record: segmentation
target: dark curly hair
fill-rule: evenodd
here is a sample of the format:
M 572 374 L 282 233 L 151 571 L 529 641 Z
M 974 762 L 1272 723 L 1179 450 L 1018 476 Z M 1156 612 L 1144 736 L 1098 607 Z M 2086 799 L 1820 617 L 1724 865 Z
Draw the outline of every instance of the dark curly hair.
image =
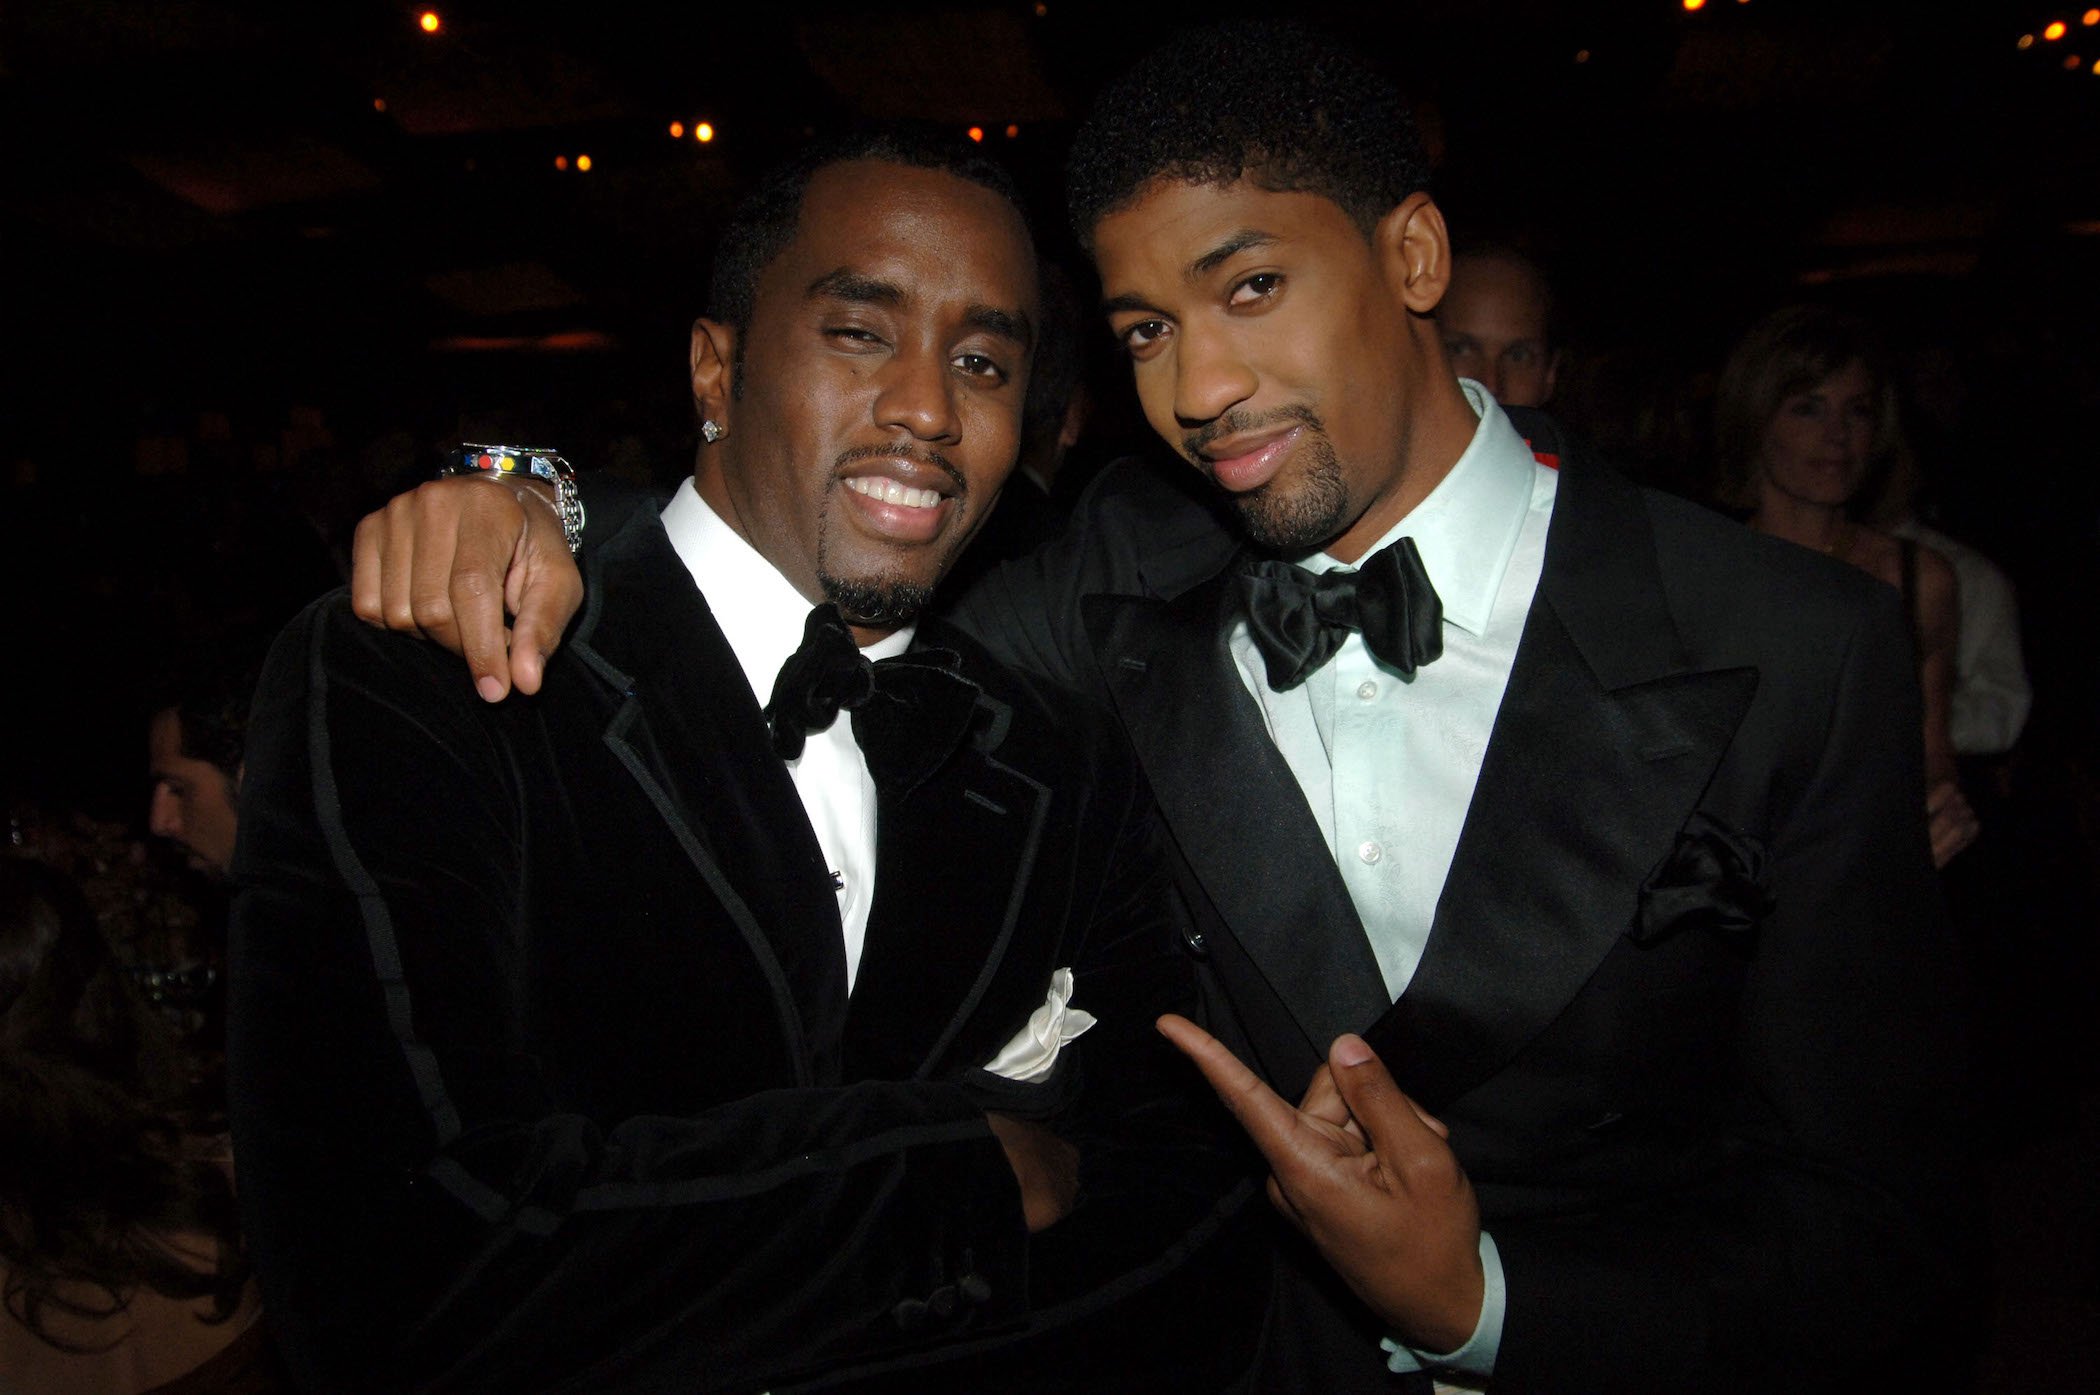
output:
M 1200 183 L 1227 183 L 1246 177 L 1269 191 L 1315 193 L 1341 206 L 1367 235 L 1391 208 L 1429 184 L 1428 162 L 1411 113 L 1393 84 L 1331 37 L 1289 22 L 1243 20 L 1185 32 L 1149 55 L 1103 94 L 1074 141 L 1068 180 L 1069 217 L 1077 238 L 1091 248 L 1093 230 L 1103 217 L 1130 203 L 1156 177 Z
M 795 237 L 806 189 L 816 173 L 833 165 L 861 160 L 873 160 L 945 172 L 993 191 L 1014 206 L 1027 224 L 1019 192 L 1007 169 L 978 149 L 942 129 L 917 123 L 869 123 L 820 141 L 767 173 L 733 211 L 718 243 L 709 290 L 709 315 L 742 334 L 749 327 L 759 276 Z
M 271 636 L 246 629 L 234 629 L 218 636 L 196 640 L 168 658 L 145 686 L 147 715 L 172 708 L 178 715 L 182 755 L 208 762 L 233 781 L 243 761 L 248 710 Z
M 54 1347 L 83 1350 L 52 1335 L 45 1322 L 52 1313 L 93 1320 L 121 1313 L 141 1287 L 177 1300 L 212 1300 L 208 1321 L 223 1322 L 237 1310 L 249 1276 L 230 1181 L 216 1162 L 191 1155 L 188 1136 L 169 1112 L 181 1077 L 167 1031 L 131 988 L 78 888 L 55 870 L 25 859 L 0 858 L 0 1260 L 7 1270 L 3 1298 L 9 1314 Z M 210 1270 L 197 1270 L 172 1253 L 163 1236 L 200 1233 L 214 1241 L 216 1261 Z

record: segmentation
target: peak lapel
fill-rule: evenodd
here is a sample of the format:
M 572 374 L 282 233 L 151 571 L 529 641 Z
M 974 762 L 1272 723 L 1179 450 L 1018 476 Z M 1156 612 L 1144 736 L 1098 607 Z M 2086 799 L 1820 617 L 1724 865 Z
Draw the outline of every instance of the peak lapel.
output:
M 1640 492 L 1612 473 L 1570 461 L 1564 466 L 1542 575 L 1422 962 L 1408 989 L 1370 1035 L 1405 1089 L 1435 1111 L 1497 1069 L 1561 1011 L 1632 922 L 1639 888 L 1698 803 L 1756 689 L 1755 670 L 1695 671 L 1669 614 Z
M 1083 604 L 1083 617 L 1109 688 L 1169 827 L 1189 866 L 1229 928 L 1300 1025 L 1314 1054 L 1322 1058 L 1334 1035 L 1363 1029 L 1389 1007 L 1374 954 L 1311 812 L 1230 656 L 1228 641 L 1236 606 L 1229 569 L 1171 601 L 1123 596 L 1091 596 Z

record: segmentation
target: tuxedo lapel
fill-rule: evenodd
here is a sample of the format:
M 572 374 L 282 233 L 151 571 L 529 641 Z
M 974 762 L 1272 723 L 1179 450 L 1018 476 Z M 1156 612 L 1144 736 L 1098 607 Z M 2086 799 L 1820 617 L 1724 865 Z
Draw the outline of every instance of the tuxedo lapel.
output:
M 1228 640 L 1236 605 L 1229 568 L 1173 600 L 1103 595 L 1086 597 L 1082 614 L 1107 684 L 1170 828 L 1191 870 L 1234 936 L 1305 1032 L 1308 1046 L 1319 1057 L 1340 1032 L 1362 1030 L 1388 1007 L 1380 970 L 1332 856 L 1284 758 L 1276 749 L 1229 653 Z
M 638 515 L 591 557 L 587 610 L 570 645 L 613 694 L 613 706 L 603 739 L 660 813 L 694 868 L 727 911 L 774 991 L 775 1009 L 804 1085 L 836 1079 L 845 990 L 843 951 L 837 905 L 826 863 L 788 773 L 771 749 L 760 712 L 734 655 L 655 516 Z
M 1044 782 L 993 755 L 1009 717 L 1006 705 L 980 693 L 970 739 L 910 792 L 882 791 L 878 797 L 876 894 L 845 1026 L 845 1079 L 926 1077 L 941 1069 L 955 1052 L 972 1065 L 990 1058 L 1012 1029 L 1047 991 L 1050 946 L 1037 946 L 1031 937 L 1059 935 L 1063 923 L 1041 916 L 1023 924 L 1020 913 L 1044 834 L 1052 794 Z M 1007 960 L 1044 964 L 1043 972 L 1002 979 L 999 970 Z
M 1423 958 L 1409 988 L 1369 1035 L 1406 1090 L 1435 1111 L 1504 1064 L 1565 1006 L 1632 922 L 1638 890 L 1699 801 L 1756 689 L 1755 670 L 1695 671 L 1667 611 L 1647 515 L 1638 491 L 1616 476 L 1593 468 L 1563 468 L 1542 575 Z

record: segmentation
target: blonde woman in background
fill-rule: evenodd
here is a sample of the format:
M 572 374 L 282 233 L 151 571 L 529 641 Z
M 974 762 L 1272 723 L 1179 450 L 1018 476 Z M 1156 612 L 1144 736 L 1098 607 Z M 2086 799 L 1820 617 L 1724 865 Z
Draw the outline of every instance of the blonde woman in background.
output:
M 1747 525 L 1861 569 L 1900 591 L 1917 647 L 1924 716 L 1923 733 L 1933 860 L 1942 867 L 1975 838 L 1979 825 L 1958 784 L 1949 720 L 1958 627 L 1955 572 L 1945 558 L 1915 542 L 1876 530 L 1860 521 L 1854 508 L 1897 447 L 1899 426 L 1893 377 L 1870 328 L 1851 316 L 1818 307 L 1793 306 L 1768 314 L 1736 345 L 1723 371 L 1716 402 L 1716 445 L 1722 501 L 1748 510 Z

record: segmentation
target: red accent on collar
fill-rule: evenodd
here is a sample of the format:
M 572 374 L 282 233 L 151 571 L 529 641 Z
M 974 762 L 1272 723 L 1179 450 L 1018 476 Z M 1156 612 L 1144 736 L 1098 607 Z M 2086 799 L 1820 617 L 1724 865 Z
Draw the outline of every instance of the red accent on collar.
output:
M 1557 471 L 1560 467 L 1560 458 L 1558 454 L 1538 452 L 1534 449 L 1533 453 L 1536 461 L 1547 468 Z M 1526 438 L 1525 444 L 1529 447 L 1532 443 Z

